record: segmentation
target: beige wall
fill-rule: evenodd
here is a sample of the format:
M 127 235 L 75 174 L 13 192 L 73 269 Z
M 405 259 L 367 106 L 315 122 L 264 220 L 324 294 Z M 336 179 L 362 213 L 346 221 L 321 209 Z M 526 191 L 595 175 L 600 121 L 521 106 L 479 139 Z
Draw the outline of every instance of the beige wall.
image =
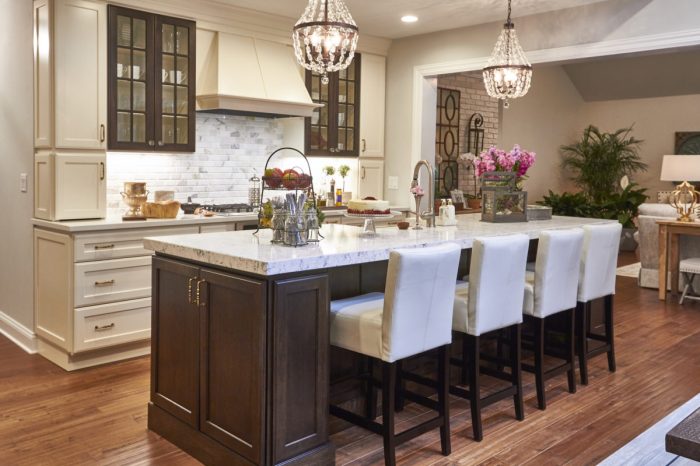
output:
M 648 194 L 655 200 L 657 191 L 672 189 L 673 183 L 660 181 L 662 155 L 674 154 L 675 132 L 700 130 L 700 95 L 667 97 L 593 102 L 585 104 L 579 118 L 580 129 L 589 123 L 595 125 L 605 131 L 612 131 L 634 125 L 633 135 L 644 141 L 639 154 L 649 166 L 648 172 L 638 174 L 633 180 L 648 189 Z
M 0 198 L 3 204 L 3 219 L 0 223 L 0 320 L 7 315 L 29 329 L 33 329 L 33 255 L 31 219 L 33 210 L 31 174 L 33 165 L 33 119 L 32 10 L 32 1 L 0 0 L 0 70 L 0 123 Z M 19 193 L 19 173 L 26 173 L 31 177 L 27 193 Z
M 675 131 L 697 131 L 700 127 L 700 95 L 694 95 L 592 102 L 584 102 L 561 66 L 535 67 L 533 87 L 526 97 L 513 102 L 510 109 L 502 112 L 500 147 L 507 148 L 518 142 L 523 147 L 537 152 L 537 162 L 530 172 L 530 178 L 525 185 L 530 201 L 538 201 L 549 189 L 560 191 L 576 189 L 561 169 L 559 147 L 579 139 L 585 127 L 592 123 L 607 133 L 633 125 L 633 136 L 644 141 L 639 151 L 643 161 L 649 165 L 649 171 L 635 175 L 632 180 L 648 189 L 648 194 L 655 200 L 657 191 L 671 189 L 673 184 L 659 181 L 662 155 L 674 153 Z
M 686 30 L 697 31 L 699 2 L 695 0 L 616 0 L 516 19 L 515 22 L 524 50 L 541 50 L 572 45 L 595 43 L 615 39 L 643 37 Z M 413 83 L 415 67 L 489 56 L 501 26 L 501 22 L 392 41 L 387 63 L 386 176 L 399 176 L 399 186 L 408 186 L 410 179 L 410 167 L 418 156 L 433 159 L 434 153 L 413 154 Z M 386 190 L 386 198 L 397 204 L 405 204 L 409 196 L 406 190 Z
M 508 109 L 502 111 L 501 135 L 499 143 L 500 147 L 506 150 L 519 143 L 522 148 L 536 152 L 536 163 L 530 170 L 525 185 L 530 203 L 540 200 L 549 190 L 562 191 L 567 185 L 559 166 L 560 162 L 559 147 L 576 137 L 579 131 L 581 113 L 584 101 L 561 66 L 535 67 L 532 88 L 525 97 L 513 101 Z

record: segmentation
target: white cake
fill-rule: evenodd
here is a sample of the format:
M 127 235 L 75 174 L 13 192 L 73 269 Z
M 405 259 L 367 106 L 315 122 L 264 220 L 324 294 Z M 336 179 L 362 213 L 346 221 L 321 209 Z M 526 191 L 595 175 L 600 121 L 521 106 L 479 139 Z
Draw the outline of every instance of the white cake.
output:
M 347 205 L 348 213 L 353 214 L 385 215 L 390 213 L 389 201 L 379 200 L 372 198 L 366 198 L 364 199 L 354 199 L 349 201 Z

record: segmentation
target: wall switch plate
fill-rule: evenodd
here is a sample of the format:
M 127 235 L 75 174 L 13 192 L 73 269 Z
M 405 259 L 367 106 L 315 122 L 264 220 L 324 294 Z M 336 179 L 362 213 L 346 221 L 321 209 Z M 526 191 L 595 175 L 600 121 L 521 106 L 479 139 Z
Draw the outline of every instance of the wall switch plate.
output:
M 25 173 L 21 173 L 20 176 L 20 192 L 25 193 L 27 192 L 28 188 L 28 175 Z
M 388 189 L 395 190 L 399 189 L 398 188 L 398 177 L 396 176 L 389 176 L 388 179 Z

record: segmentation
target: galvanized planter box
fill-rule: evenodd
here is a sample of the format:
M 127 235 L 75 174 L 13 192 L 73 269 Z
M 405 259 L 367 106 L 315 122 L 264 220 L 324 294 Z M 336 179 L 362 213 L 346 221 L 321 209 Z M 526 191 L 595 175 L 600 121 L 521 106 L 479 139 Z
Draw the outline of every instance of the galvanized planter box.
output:
M 535 205 L 527 205 L 527 217 L 528 221 L 551 220 L 552 216 L 552 208 L 547 206 Z
M 526 222 L 528 220 L 527 215 L 527 192 L 516 190 L 515 183 L 515 174 L 508 172 L 487 172 L 482 175 L 482 216 L 481 220 L 485 222 L 498 223 Z

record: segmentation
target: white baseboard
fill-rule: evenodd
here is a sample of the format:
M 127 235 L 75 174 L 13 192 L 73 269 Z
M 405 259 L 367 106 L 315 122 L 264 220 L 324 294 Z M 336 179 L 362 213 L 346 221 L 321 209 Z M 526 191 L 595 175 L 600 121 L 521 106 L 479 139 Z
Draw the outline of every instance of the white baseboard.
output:
M 38 341 L 35 333 L 8 315 L 1 311 L 0 312 L 0 333 L 9 339 L 29 354 L 33 354 L 37 353 L 38 349 L 37 347 Z

